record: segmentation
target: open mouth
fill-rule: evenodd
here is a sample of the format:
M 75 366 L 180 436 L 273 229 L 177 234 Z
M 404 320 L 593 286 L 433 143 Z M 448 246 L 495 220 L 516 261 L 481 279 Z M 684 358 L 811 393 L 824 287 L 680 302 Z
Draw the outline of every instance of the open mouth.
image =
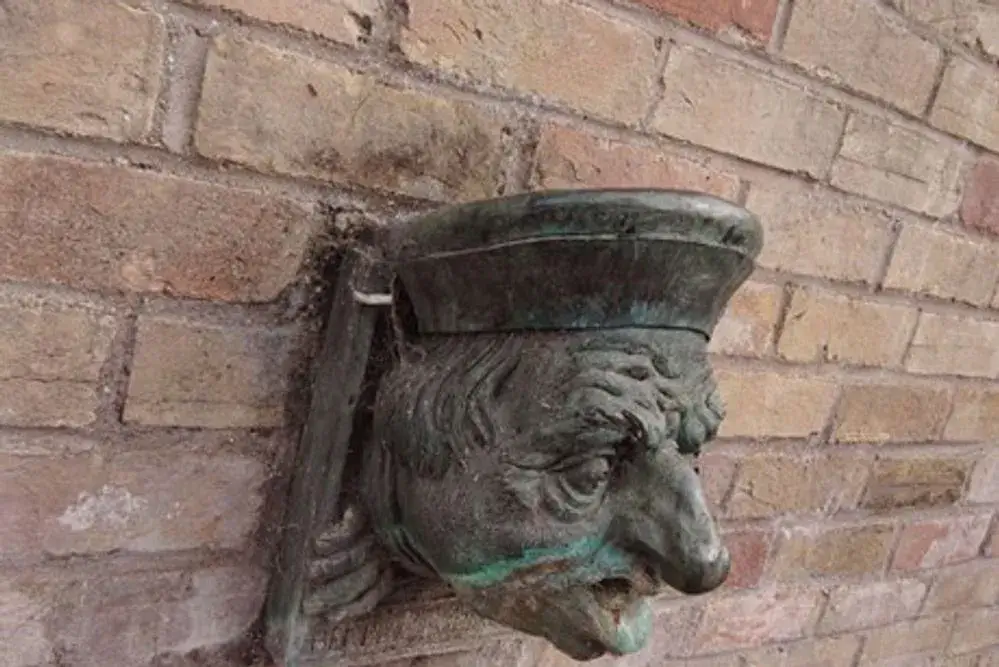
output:
M 642 571 L 628 578 L 615 577 L 602 580 L 594 584 L 573 587 L 564 593 L 562 599 L 554 602 L 584 615 L 588 619 L 578 627 L 578 634 L 571 632 L 561 637 L 549 637 L 553 642 L 577 660 L 592 660 L 607 653 L 622 655 L 639 651 L 644 647 L 652 631 L 653 615 L 648 599 L 658 591 L 655 581 Z
M 622 577 L 603 578 L 595 583 L 580 583 L 567 587 L 546 586 L 539 581 L 529 586 L 502 586 L 477 589 L 459 586 L 455 591 L 480 614 L 525 632 L 546 638 L 563 652 L 578 661 L 593 660 L 606 654 L 621 655 L 637 652 L 645 646 L 653 628 L 653 613 L 648 598 L 658 592 L 660 585 L 642 570 Z

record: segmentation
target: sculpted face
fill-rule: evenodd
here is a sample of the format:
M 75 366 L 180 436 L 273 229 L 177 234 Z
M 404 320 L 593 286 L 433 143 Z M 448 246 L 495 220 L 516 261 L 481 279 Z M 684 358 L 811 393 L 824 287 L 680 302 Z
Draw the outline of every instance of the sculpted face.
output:
M 528 333 L 441 337 L 427 342 L 411 362 L 404 362 L 382 384 L 376 413 L 375 440 L 365 464 L 367 502 L 378 533 L 397 559 L 417 573 L 446 580 L 478 613 L 523 631 L 543 637 L 577 660 L 638 651 L 651 633 L 652 614 L 647 600 L 669 586 L 693 595 L 717 588 L 728 574 L 729 558 L 704 499 L 693 461 L 701 445 L 714 435 L 723 415 L 705 356 L 706 338 L 685 330 L 623 329 L 559 334 Z

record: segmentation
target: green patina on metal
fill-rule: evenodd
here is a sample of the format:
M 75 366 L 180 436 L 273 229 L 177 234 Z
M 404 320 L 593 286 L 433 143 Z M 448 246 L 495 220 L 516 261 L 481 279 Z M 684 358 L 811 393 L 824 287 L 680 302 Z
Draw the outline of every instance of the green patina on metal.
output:
M 689 594 L 707 593 L 724 583 L 731 564 L 690 456 L 715 437 L 725 413 L 708 361 L 708 341 L 731 296 L 749 276 L 762 245 L 762 225 L 742 207 L 704 194 L 659 190 L 599 190 L 532 193 L 445 208 L 386 230 L 380 251 L 391 278 L 392 300 L 383 317 L 387 339 L 376 379 L 377 395 L 365 406 L 371 422 L 350 448 L 359 477 L 326 492 L 357 507 L 370 531 L 332 530 L 328 550 L 317 549 L 305 574 L 312 576 L 305 606 L 327 621 L 369 609 L 385 591 L 381 574 L 402 570 L 445 582 L 481 616 L 546 639 L 577 661 L 631 653 L 645 646 L 654 625 L 649 599 L 670 587 Z M 331 558 L 330 551 L 354 544 L 348 557 Z M 355 554 L 390 560 L 363 563 Z
M 446 575 L 447 579 L 457 584 L 473 587 L 485 587 L 495 585 L 505 581 L 518 572 L 544 564 L 565 562 L 573 564 L 566 571 L 546 574 L 547 580 L 557 587 L 560 579 L 568 581 L 594 580 L 628 572 L 632 566 L 630 558 L 613 546 L 604 544 L 601 537 L 587 537 L 569 545 L 545 548 L 527 549 L 519 557 L 500 560 L 486 564 L 472 572 Z

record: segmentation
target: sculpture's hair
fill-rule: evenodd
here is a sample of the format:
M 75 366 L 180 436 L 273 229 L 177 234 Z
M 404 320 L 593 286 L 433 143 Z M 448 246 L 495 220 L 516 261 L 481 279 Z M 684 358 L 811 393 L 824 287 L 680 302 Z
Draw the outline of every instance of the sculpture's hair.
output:
M 666 351 L 674 340 L 668 331 L 620 330 L 574 333 L 562 351 L 545 354 L 546 334 L 486 334 L 435 338 L 421 345 L 419 359 L 405 360 L 382 381 L 375 411 L 374 457 L 388 459 L 422 477 L 441 478 L 454 463 L 464 461 L 470 448 L 489 448 L 494 445 L 498 429 L 496 404 L 502 399 L 505 383 L 522 363 L 531 367 L 522 371 L 554 387 L 594 369 L 599 379 L 587 378 L 574 386 L 574 392 L 592 387 L 619 396 L 628 396 L 626 383 L 635 381 L 625 364 L 592 364 L 591 356 L 614 351 L 648 358 L 659 377 L 653 378 L 662 397 L 658 406 L 636 406 L 635 413 L 644 411 L 675 412 L 679 417 L 675 432 L 667 434 L 685 451 L 696 451 L 701 444 L 713 436 L 724 414 L 704 355 L 671 359 Z

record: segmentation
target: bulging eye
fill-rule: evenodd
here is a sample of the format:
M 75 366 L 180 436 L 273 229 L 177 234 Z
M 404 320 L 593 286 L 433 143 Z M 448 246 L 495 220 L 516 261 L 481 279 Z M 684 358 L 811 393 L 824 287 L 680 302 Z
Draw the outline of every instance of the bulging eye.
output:
M 601 492 L 609 480 L 611 473 L 611 462 L 605 457 L 597 457 L 586 461 L 563 472 L 562 479 L 573 492 L 582 496 L 590 496 Z

